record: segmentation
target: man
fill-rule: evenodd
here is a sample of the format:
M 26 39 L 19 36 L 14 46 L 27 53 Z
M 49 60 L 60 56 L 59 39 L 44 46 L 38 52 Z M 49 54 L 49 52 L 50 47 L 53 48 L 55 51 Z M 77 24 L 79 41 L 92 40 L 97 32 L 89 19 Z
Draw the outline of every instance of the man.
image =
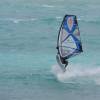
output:
M 61 68 L 63 68 L 64 71 L 66 67 L 67 67 L 68 63 L 68 61 L 60 56 L 58 53 L 56 56 L 57 61 Z
M 64 68 L 66 68 L 68 64 L 68 61 L 60 56 L 61 55 L 57 54 L 56 57 L 58 64 L 62 65 L 60 63 L 61 60 L 61 63 L 65 65 Z M 58 51 L 58 46 L 56 48 Z
M 60 56 L 60 57 L 62 64 L 65 64 L 65 69 L 67 67 L 68 63 L 68 61 L 63 58 Z

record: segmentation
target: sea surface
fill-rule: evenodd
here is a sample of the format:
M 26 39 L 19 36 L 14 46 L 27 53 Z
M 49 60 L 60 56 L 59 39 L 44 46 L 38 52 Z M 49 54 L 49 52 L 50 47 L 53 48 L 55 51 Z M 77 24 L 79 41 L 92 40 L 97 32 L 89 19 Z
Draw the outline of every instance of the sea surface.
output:
M 100 0 L 0 0 L 0 100 L 100 100 Z M 77 56 L 69 59 L 69 64 L 66 72 L 62 73 L 57 64 L 55 57 L 57 53 L 56 47 L 57 37 L 60 25 L 65 14 L 69 14 L 76 15 L 78 19 L 78 22 L 80 30 L 82 43 L 84 52 Z

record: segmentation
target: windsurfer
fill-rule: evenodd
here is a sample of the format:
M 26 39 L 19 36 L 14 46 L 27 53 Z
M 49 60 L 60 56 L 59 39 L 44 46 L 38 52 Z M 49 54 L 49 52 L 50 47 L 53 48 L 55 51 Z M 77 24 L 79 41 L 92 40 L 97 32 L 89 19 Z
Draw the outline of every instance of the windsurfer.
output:
M 58 53 L 56 57 L 57 61 L 61 61 L 61 63 L 65 65 L 64 67 L 66 68 L 68 64 L 68 61 L 60 56 Z
M 60 57 L 62 64 L 65 64 L 65 69 L 67 67 L 68 63 L 68 61 L 63 58 L 60 56 Z

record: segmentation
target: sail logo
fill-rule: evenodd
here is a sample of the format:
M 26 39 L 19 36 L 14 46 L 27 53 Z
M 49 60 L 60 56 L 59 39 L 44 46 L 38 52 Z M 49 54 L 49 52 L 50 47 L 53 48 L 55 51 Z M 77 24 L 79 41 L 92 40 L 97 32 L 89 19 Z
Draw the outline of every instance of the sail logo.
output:
M 73 20 L 72 16 L 71 18 L 70 16 L 67 21 L 68 29 L 71 31 L 73 27 L 73 22 L 74 24 Z

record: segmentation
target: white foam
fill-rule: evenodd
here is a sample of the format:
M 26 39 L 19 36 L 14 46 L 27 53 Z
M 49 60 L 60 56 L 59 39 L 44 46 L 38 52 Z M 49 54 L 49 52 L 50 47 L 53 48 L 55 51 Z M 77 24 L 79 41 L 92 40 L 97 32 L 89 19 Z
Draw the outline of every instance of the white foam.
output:
M 60 82 L 64 82 L 65 83 L 71 81 L 71 82 L 79 80 L 78 81 L 80 84 L 79 79 L 81 81 L 82 79 L 82 82 L 85 78 L 85 81 L 89 81 L 87 80 L 91 81 L 90 80 L 95 82 L 95 83 L 100 85 L 100 68 L 97 67 L 97 68 L 83 66 L 83 67 L 79 65 L 69 65 L 66 72 L 62 72 L 59 66 L 58 65 L 54 65 L 53 67 L 52 65 L 52 71 L 53 73 Z
M 83 18 L 81 17 L 77 19 L 80 21 L 81 21 L 89 23 L 96 23 L 100 22 L 100 20 L 96 18 Z
M 60 20 L 64 17 L 58 16 L 56 16 L 57 21 L 58 20 Z
M 56 6 L 44 4 L 43 3 L 42 7 L 50 8 L 54 8 Z
M 30 19 L 27 18 L 25 19 L 13 19 L 12 21 L 15 23 L 24 22 L 31 21 L 35 21 L 37 19 L 33 18 L 28 18 Z
M 0 19 L 1 20 L 8 21 L 12 21 L 12 22 L 17 24 L 17 23 L 21 22 L 34 21 L 38 19 L 35 18 L 3 18 L 5 19 Z
M 17 19 L 16 20 L 12 20 L 13 22 L 17 24 L 18 23 L 21 21 Z

